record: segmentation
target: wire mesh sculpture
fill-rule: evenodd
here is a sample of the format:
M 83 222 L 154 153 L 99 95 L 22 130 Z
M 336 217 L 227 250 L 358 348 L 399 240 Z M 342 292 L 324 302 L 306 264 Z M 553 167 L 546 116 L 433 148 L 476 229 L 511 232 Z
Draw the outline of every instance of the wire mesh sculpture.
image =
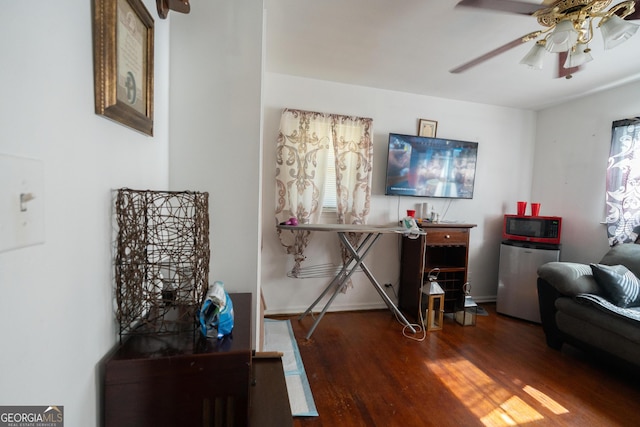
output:
M 207 292 L 210 254 L 209 237 L 208 193 L 194 192 L 143 191 L 124 188 L 117 190 L 115 204 L 116 230 L 115 279 L 115 294 L 116 316 L 119 326 L 120 340 L 124 335 L 141 334 L 167 334 L 178 333 L 190 328 L 195 328 L 197 312 Z

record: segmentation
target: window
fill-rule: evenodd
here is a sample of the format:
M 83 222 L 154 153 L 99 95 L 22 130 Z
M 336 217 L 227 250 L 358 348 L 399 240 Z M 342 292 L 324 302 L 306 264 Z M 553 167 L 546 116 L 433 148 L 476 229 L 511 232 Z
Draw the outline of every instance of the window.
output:
M 325 181 L 323 203 L 323 211 L 334 212 L 337 210 L 337 198 L 336 179 L 335 158 L 335 154 L 332 142 L 327 157 L 327 166 L 325 176 Z
M 276 224 L 295 216 L 300 223 L 318 224 L 322 211 L 333 210 L 338 223 L 364 224 L 370 211 L 373 148 L 372 141 L 372 119 L 300 110 L 284 109 L 282 114 L 276 149 Z M 305 230 L 298 230 L 293 233 L 278 233 L 282 244 L 290 254 L 294 254 L 295 262 L 292 273 L 295 278 L 304 257 L 303 252 L 309 241 L 311 233 Z M 335 151 L 344 163 L 344 168 L 336 169 Z M 337 197 L 344 201 L 338 206 Z
M 640 117 L 616 121 L 612 125 L 612 136 L 609 160 L 608 160 L 606 189 L 607 231 L 610 247 L 620 243 L 635 242 L 640 234 Z

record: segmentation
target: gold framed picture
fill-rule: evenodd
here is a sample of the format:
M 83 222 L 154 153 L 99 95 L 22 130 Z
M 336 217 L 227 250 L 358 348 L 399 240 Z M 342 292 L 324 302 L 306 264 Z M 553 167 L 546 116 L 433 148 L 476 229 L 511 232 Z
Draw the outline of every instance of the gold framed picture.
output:
M 435 138 L 437 129 L 437 121 L 430 120 L 424 119 L 419 119 L 418 136 L 432 137 Z
M 154 23 L 153 19 L 141 0 L 94 0 L 93 42 L 94 46 L 94 81 L 95 113 L 101 115 L 152 137 L 153 133 L 154 49 Z

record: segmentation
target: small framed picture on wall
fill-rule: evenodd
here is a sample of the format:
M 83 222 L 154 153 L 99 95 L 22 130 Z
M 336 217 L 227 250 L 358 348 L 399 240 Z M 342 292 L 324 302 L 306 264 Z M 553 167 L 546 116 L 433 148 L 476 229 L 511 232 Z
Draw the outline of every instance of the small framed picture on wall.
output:
M 419 119 L 418 136 L 432 137 L 435 138 L 437 130 L 437 121 L 430 120 L 424 119 Z

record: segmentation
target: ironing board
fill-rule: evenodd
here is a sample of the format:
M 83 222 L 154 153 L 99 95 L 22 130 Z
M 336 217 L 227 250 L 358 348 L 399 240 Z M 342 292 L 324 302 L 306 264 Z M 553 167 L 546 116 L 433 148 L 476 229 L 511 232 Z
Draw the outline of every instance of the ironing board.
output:
M 334 291 L 307 334 L 306 339 L 310 338 L 317 326 L 339 292 L 358 267 L 362 270 L 388 307 L 412 332 L 416 333 L 415 329 L 396 306 L 383 289 L 364 262 L 364 259 L 382 235 L 391 233 L 404 235 L 411 234 L 408 229 L 401 227 L 395 227 L 368 225 L 344 224 L 301 224 L 297 225 L 277 225 L 281 230 L 334 232 L 338 234 L 340 240 L 349 253 L 349 257 L 342 267 L 320 295 L 298 319 L 302 320 L 329 292 Z M 346 233 L 359 233 L 365 236 L 354 246 L 347 238 Z

